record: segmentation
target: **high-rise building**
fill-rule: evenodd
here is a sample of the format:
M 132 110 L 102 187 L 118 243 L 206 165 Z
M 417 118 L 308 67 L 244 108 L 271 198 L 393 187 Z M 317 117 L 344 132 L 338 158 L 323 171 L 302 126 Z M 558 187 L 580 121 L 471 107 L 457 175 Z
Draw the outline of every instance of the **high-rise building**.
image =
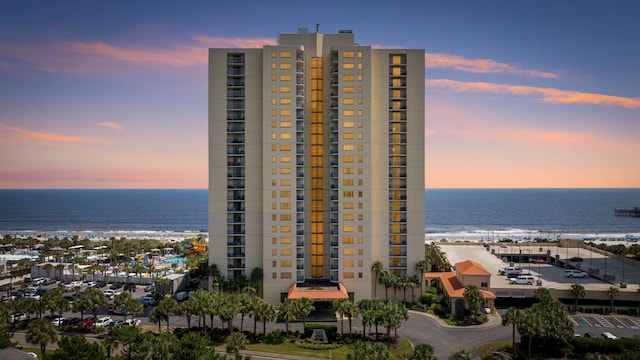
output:
M 209 259 L 226 279 L 249 278 L 256 268 L 262 269 L 261 293 L 267 301 L 276 304 L 288 297 L 308 296 L 320 301 L 349 296 L 355 300 L 385 295 L 384 286 L 376 283 L 371 267 L 378 260 L 395 275 L 416 275 L 415 263 L 424 258 L 424 49 L 377 49 L 355 43 L 352 30 L 341 30 L 336 34 L 313 33 L 301 28 L 296 34 L 281 34 L 277 45 L 266 45 L 261 48 L 209 48 Z

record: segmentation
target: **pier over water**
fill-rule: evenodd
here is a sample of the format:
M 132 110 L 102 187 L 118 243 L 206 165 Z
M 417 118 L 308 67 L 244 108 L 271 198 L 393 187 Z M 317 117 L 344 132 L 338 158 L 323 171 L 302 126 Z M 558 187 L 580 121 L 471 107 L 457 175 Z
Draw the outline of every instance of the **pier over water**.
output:
M 640 207 L 634 207 L 632 208 L 616 208 L 614 211 L 616 216 L 627 216 L 640 217 Z

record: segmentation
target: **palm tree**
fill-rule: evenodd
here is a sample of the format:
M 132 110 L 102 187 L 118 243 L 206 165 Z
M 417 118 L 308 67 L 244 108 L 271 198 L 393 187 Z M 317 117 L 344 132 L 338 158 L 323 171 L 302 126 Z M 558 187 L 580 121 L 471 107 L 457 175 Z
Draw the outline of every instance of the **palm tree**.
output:
M 303 323 L 303 329 L 306 325 L 306 318 L 309 314 L 315 310 L 314 302 L 308 298 L 304 297 L 303 297 L 297 301 L 297 305 L 298 311 L 299 316 L 302 317 Z
M 620 293 L 619 289 L 614 286 L 612 286 L 608 288 L 606 293 L 609 298 L 610 298 L 611 304 L 611 312 L 614 312 L 614 298 L 620 295 Z
M 434 354 L 434 349 L 432 345 L 428 344 L 421 343 L 416 345 L 413 352 L 409 357 L 408 360 L 435 360 L 437 359 Z
M 191 317 L 198 314 L 198 307 L 197 300 L 193 296 L 186 300 L 179 305 L 179 313 L 186 317 L 188 329 L 192 328 L 191 327 Z
M 285 299 L 280 305 L 278 311 L 278 315 L 285 323 L 285 330 L 288 337 L 289 334 L 289 323 L 299 317 L 298 307 L 295 300 L 289 299 Z
M 512 325 L 512 352 L 515 356 L 515 335 L 516 327 L 520 319 L 521 313 L 519 310 L 514 307 L 510 307 L 502 317 L 502 325 L 505 326 Z
M 584 298 L 586 295 L 585 287 L 579 284 L 572 284 L 569 290 L 570 295 L 574 297 L 575 301 L 574 312 L 577 312 L 578 308 L 578 299 L 580 298 Z
M 379 282 L 379 278 L 380 274 L 384 271 L 384 267 L 383 263 L 379 261 L 375 261 L 372 265 L 371 269 L 375 276 L 374 287 L 374 299 L 376 296 L 376 292 L 377 286 Z
M 40 351 L 43 359 L 46 359 L 46 346 L 51 343 L 56 343 L 58 340 L 58 334 L 56 329 L 52 323 L 48 320 L 44 318 L 40 318 L 33 321 L 28 325 L 28 329 L 26 335 L 26 339 L 29 343 L 34 344 L 40 345 Z
M 132 293 L 136 290 L 136 286 L 135 283 L 131 282 L 126 282 L 123 287 L 123 291 L 129 291 L 127 292 Z
M 383 283 L 385 287 L 385 300 L 388 300 L 388 290 L 391 285 L 392 287 L 392 278 L 395 276 L 388 270 L 385 269 L 380 272 L 379 278 L 379 282 Z
M 233 320 L 240 312 L 241 308 L 241 304 L 239 299 L 239 295 L 229 295 L 224 297 L 218 309 L 218 315 L 221 321 L 228 324 L 228 329 L 230 334 L 233 333 Z
M 104 350 L 107 358 L 110 358 L 113 351 L 117 349 L 119 344 L 116 338 L 114 337 L 109 336 L 102 340 L 100 344 L 101 346 Z
M 261 300 L 256 306 L 253 315 L 256 320 L 263 322 L 263 334 L 266 334 L 266 322 L 270 322 L 276 319 L 276 311 L 272 304 L 260 299 Z M 254 335 L 255 333 L 255 325 L 254 327 Z
M 164 298 L 159 302 L 157 306 L 152 309 L 152 311 L 155 310 L 159 312 L 159 315 L 162 320 L 166 320 L 167 324 L 167 332 L 169 329 L 169 321 L 170 317 L 176 313 L 178 309 L 178 304 L 176 300 L 172 298 Z
M 334 301 L 332 306 L 339 315 L 340 316 L 341 330 L 341 334 L 344 334 L 344 318 L 345 310 L 344 312 L 345 304 L 351 301 L 348 299 L 342 298 L 344 299 L 338 299 Z
M 420 273 L 420 279 L 419 277 L 420 283 L 421 295 L 425 293 L 424 292 L 423 286 L 425 281 L 424 279 L 424 275 L 428 270 L 428 262 L 425 260 L 421 260 L 417 262 L 415 266 L 416 270 Z
M 479 288 L 473 285 L 470 285 L 466 287 L 463 295 L 465 299 L 471 306 L 472 316 L 474 319 L 477 313 L 478 304 L 482 303 L 483 299 L 483 295 Z
M 459 350 L 453 354 L 447 359 L 451 360 L 470 360 L 472 359 L 471 356 L 466 350 L 462 349 L 460 350 Z
M 226 352 L 234 354 L 236 359 L 238 359 L 240 350 L 245 350 L 248 342 L 246 337 L 243 333 L 237 332 L 227 337 L 226 342 Z
M 102 292 L 97 289 L 93 288 L 86 289 L 86 294 L 83 298 L 88 299 L 94 317 L 97 317 L 97 311 L 100 306 L 105 306 L 108 304 L 108 300 L 106 296 Z
M 57 288 L 49 292 L 44 295 L 41 300 L 41 305 L 46 309 L 50 311 L 52 315 L 55 314 L 62 316 L 62 314 L 70 309 L 70 305 L 69 301 L 62 296 L 62 290 L 59 288 Z
M 251 287 L 245 287 L 240 295 L 238 295 L 238 300 L 240 307 L 239 311 L 241 315 L 241 324 L 240 331 L 243 332 L 243 326 L 244 318 L 250 311 L 252 306 L 252 302 L 255 297 L 255 289 Z
M 260 288 L 260 286 L 264 276 L 262 268 L 258 267 L 257 267 L 252 270 L 252 271 L 250 275 L 250 281 L 255 289 L 257 294 L 260 295 L 261 286 Z

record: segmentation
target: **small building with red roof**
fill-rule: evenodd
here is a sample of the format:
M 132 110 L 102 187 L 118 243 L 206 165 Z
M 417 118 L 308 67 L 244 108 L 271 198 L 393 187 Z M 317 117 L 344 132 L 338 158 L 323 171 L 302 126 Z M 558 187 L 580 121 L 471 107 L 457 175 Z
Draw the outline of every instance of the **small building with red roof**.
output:
M 485 267 L 478 263 L 470 260 L 455 263 L 455 271 L 445 272 L 430 272 L 425 274 L 425 279 L 428 285 L 433 280 L 437 281 L 437 287 L 443 292 L 445 300 L 452 312 L 460 312 L 470 307 L 464 297 L 465 288 L 471 285 L 476 286 L 481 292 L 483 296 L 483 302 L 482 307 L 487 308 L 493 308 L 493 303 L 496 297 L 494 293 L 489 290 L 490 286 L 491 274 Z

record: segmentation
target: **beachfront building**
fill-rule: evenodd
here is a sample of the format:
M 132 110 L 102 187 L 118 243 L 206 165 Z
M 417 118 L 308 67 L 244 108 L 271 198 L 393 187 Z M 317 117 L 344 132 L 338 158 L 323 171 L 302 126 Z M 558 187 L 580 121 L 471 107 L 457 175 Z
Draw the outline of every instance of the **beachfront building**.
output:
M 276 304 L 284 299 L 304 296 L 327 301 L 348 296 L 355 300 L 372 297 L 377 285 L 371 267 L 375 261 L 380 261 L 395 274 L 415 274 L 415 263 L 424 257 L 424 49 L 375 49 L 355 43 L 353 31 L 347 30 L 326 34 L 299 29 L 295 34 L 280 34 L 277 45 L 265 45 L 260 48 L 209 48 L 209 260 L 226 278 L 249 277 L 255 268 L 262 268 L 263 281 L 260 291 L 266 300 Z

